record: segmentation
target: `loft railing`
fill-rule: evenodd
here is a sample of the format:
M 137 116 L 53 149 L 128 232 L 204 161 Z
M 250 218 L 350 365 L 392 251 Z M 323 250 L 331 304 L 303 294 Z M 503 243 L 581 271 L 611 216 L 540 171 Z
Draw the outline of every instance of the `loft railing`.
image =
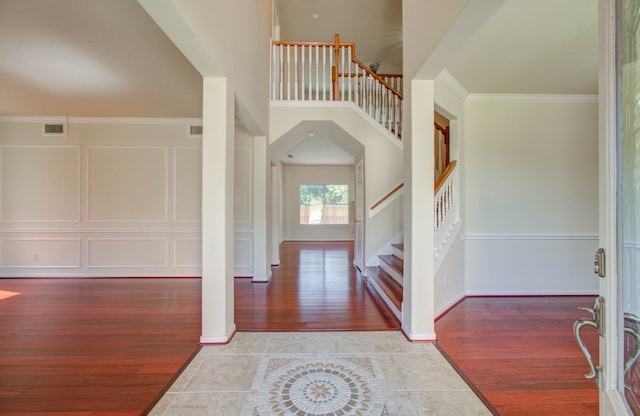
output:
M 459 179 L 458 170 L 456 169 L 457 161 L 453 160 L 447 167 L 439 179 L 435 183 L 434 210 L 434 255 L 436 258 L 441 255 L 455 226 L 460 221 L 459 202 Z
M 271 99 L 277 101 L 350 101 L 357 105 L 398 138 L 401 138 L 402 104 L 402 76 L 395 74 L 377 74 L 355 57 L 355 43 L 342 43 L 336 33 L 333 43 L 313 42 L 292 42 L 276 41 L 272 42 L 272 64 Z

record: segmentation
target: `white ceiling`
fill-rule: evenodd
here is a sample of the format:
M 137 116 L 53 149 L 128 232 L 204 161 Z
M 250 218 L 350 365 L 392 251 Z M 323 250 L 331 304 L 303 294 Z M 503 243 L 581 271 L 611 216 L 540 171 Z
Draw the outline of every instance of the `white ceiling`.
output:
M 135 0 L 0 0 L 0 115 L 49 115 L 155 117 L 201 117 L 201 77 Z M 445 67 L 469 93 L 562 94 L 596 94 L 597 87 L 597 0 L 506 0 L 505 4 L 453 58 Z M 341 40 L 356 42 L 356 56 L 365 63 L 381 62 L 379 72 L 400 72 L 402 68 L 402 0 L 276 0 L 282 40 L 330 41 L 339 32 Z M 328 136 L 318 129 L 312 143 L 297 142 L 298 162 L 318 153 L 321 139 Z M 336 142 L 326 143 L 326 156 L 332 153 L 341 164 L 351 155 L 348 151 L 337 157 Z M 442 0 L 420 0 L 433 3 L 434 9 L 445 7 Z M 301 129 L 302 136 L 310 129 Z

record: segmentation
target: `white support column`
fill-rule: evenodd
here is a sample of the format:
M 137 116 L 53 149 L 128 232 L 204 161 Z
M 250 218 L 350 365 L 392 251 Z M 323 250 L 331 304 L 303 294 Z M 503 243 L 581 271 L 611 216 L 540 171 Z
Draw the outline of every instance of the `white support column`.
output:
M 271 218 L 269 197 L 270 185 L 270 162 L 268 159 L 268 141 L 266 137 L 262 136 L 255 136 L 253 142 L 253 251 L 253 282 L 268 282 L 271 278 L 272 274 L 270 264 L 269 248 L 270 236 L 270 222 Z
M 435 312 L 434 307 L 434 216 L 433 212 L 434 188 L 434 146 L 433 142 L 434 108 L 434 82 L 430 80 L 412 80 L 405 90 L 410 95 L 404 99 L 410 104 L 403 121 L 409 124 L 411 131 L 403 133 L 405 169 L 405 236 L 404 299 L 402 307 L 402 329 L 408 338 L 415 341 L 436 339 L 434 327 Z
M 234 315 L 233 266 L 233 193 L 234 149 L 234 104 L 233 91 L 227 78 L 204 78 L 203 83 L 202 194 L 202 328 L 201 343 L 224 343 L 229 341 L 235 330 Z

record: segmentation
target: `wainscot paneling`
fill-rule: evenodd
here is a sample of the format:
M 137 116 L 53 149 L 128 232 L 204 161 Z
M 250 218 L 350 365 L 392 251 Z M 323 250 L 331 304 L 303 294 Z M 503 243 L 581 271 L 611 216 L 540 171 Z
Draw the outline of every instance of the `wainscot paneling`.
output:
M 80 254 L 81 240 L 77 238 L 4 238 L 0 240 L 0 263 L 3 268 L 21 269 L 46 268 L 65 268 L 76 269 L 80 267 Z
M 133 239 L 119 238 L 92 238 L 87 240 L 88 248 L 88 268 L 95 268 L 150 267 L 167 267 L 167 239 L 163 238 L 150 238 L 146 239 L 140 238 Z
M 1 212 L 3 221 L 14 222 L 44 221 L 59 222 L 78 222 L 80 217 L 80 146 L 0 146 L 0 176 L 2 180 Z
M 166 147 L 96 147 L 88 147 L 88 220 L 94 222 L 117 222 L 121 221 L 132 222 L 167 221 L 167 200 L 168 160 Z
M 176 147 L 174 151 L 174 173 L 173 177 L 174 209 L 174 221 L 200 221 L 201 217 L 202 201 L 201 195 L 202 183 L 202 152 L 200 147 Z
M 174 240 L 174 266 L 179 267 L 201 267 L 202 261 L 202 238 L 178 238 Z
M 184 119 L 102 119 L 62 118 L 68 127 L 66 136 L 42 136 L 42 119 L 14 117 L 8 119 L 0 116 L 0 259 L 0 277 L 101 277 L 164 276 L 168 277 L 201 276 L 201 234 L 202 138 L 187 136 L 187 125 L 195 121 Z
M 253 276 L 253 233 L 251 232 L 236 231 L 234 234 L 234 276 Z

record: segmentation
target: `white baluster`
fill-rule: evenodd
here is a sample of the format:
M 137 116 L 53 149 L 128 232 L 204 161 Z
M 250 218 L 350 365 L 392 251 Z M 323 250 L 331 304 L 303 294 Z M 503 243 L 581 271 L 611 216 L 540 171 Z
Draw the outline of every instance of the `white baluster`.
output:
M 322 101 L 327 101 L 327 47 L 324 45 L 322 45 Z M 331 58 L 331 51 L 329 51 L 329 58 Z M 319 91 L 318 94 L 319 97 Z M 331 94 L 331 92 L 328 93 Z
M 344 78 L 339 75 L 344 72 L 344 57 L 345 55 L 344 50 L 344 46 L 340 46 L 340 68 L 338 68 L 338 82 L 340 86 L 340 101 L 344 101 Z
M 294 63 L 293 67 L 294 75 L 294 100 L 298 100 L 298 69 L 298 47 L 294 45 L 293 53 L 294 55 Z
M 348 55 L 348 77 L 347 81 L 348 89 L 348 100 L 352 102 L 352 80 L 351 76 L 352 66 L 352 49 L 351 47 L 347 47 Z
M 287 59 L 286 57 L 287 65 L 287 95 L 286 99 L 289 100 L 291 99 L 291 68 L 290 49 L 290 45 L 287 45 Z
M 312 94 L 313 94 L 312 73 L 312 51 L 317 48 L 317 44 L 313 46 L 308 48 L 309 52 L 309 65 L 308 63 L 309 68 L 308 71 L 309 77 L 308 83 L 309 99 L 312 100 L 313 98 Z
M 320 71 L 319 67 L 320 63 L 320 58 L 319 60 L 320 54 L 320 50 L 319 50 L 317 45 L 315 46 L 316 54 L 316 95 L 317 97 L 320 86 L 320 76 L 319 78 Z
M 274 100 L 276 99 L 276 93 L 275 95 L 276 87 L 276 72 L 277 74 L 276 67 L 276 45 L 272 44 L 271 53 L 271 84 L 272 82 L 271 91 L 271 99 Z
M 300 83 L 301 89 L 301 100 L 305 101 L 305 72 L 306 68 L 305 63 L 305 52 L 306 50 L 304 45 L 303 44 L 300 48 L 301 54 L 301 71 L 300 69 L 301 79 Z
M 279 78 L 280 81 L 279 86 L 279 95 L 278 99 L 282 101 L 284 94 L 284 72 L 283 45 L 279 45 L 279 67 L 280 65 Z

